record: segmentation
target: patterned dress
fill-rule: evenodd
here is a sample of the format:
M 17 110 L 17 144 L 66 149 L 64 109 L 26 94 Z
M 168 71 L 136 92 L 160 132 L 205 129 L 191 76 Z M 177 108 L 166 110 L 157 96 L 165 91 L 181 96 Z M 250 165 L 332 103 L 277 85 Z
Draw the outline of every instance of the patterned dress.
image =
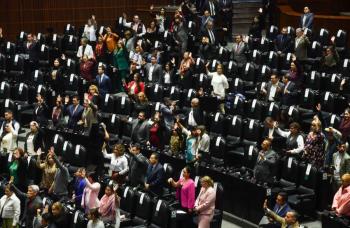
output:
M 309 163 L 314 165 L 318 168 L 322 167 L 324 163 L 325 154 L 324 151 L 324 135 L 320 132 L 315 134 L 315 133 L 310 132 L 307 137 L 306 140 L 304 148 L 303 160 Z

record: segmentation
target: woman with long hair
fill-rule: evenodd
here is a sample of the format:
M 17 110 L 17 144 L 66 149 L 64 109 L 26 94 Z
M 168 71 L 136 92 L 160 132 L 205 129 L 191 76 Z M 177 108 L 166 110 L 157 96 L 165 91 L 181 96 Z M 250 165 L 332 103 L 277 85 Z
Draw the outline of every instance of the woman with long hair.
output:
M 117 87 L 117 91 L 120 92 L 124 91 L 122 84 L 125 80 L 127 77 L 128 72 L 129 68 L 129 65 L 127 57 L 127 51 L 122 40 L 117 43 L 116 49 L 114 50 L 113 59 L 113 67 L 114 65 L 113 71 L 118 73 L 117 74 L 116 83 Z

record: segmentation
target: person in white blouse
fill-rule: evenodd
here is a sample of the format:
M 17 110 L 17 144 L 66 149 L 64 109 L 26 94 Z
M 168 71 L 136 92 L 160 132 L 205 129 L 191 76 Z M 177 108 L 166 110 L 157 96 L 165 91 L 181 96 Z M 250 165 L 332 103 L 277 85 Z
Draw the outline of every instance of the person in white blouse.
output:
M 96 42 L 97 39 L 96 36 L 97 23 L 96 22 L 95 15 L 92 15 L 90 19 L 88 19 L 87 23 L 84 28 L 83 37 L 85 37 L 91 42 Z
M 110 159 L 110 164 L 108 164 L 109 168 L 109 174 L 114 181 L 119 184 L 123 184 L 127 175 L 129 170 L 128 161 L 125 155 L 124 156 L 125 149 L 124 145 L 120 144 L 116 144 L 113 148 L 113 152 L 112 154 L 108 154 L 105 148 L 102 150 L 104 158 Z
M 6 110 L 4 114 L 4 117 L 5 119 L 1 124 L 0 132 L 0 136 L 2 136 L 5 129 L 5 126 L 8 124 L 12 126 L 13 130 L 13 133 L 17 138 L 20 127 L 20 124 L 15 120 L 14 120 L 13 116 L 13 112 L 10 110 Z
M 0 146 L 1 148 L 0 150 L 4 153 L 6 153 L 13 152 L 17 146 L 17 136 L 13 127 L 12 124 L 6 124 L 4 128 L 4 130 L 1 136 L 1 142 Z
M 30 121 L 30 132 L 26 135 L 24 148 L 27 153 L 31 156 L 36 156 L 38 151 L 40 147 L 41 148 L 43 143 L 42 138 L 42 136 L 39 130 L 39 125 L 36 121 L 32 121 L 31 123 Z
M 209 64 L 209 62 L 206 66 L 207 75 L 211 78 L 211 85 L 213 88 L 213 90 L 212 95 L 216 97 L 221 101 L 223 101 L 225 98 L 226 91 L 225 90 L 229 88 L 229 85 L 226 77 L 223 73 L 223 66 L 222 64 L 218 64 L 216 70 L 218 71 L 214 72 L 210 72 L 208 68 Z M 220 111 L 225 114 L 224 103 L 220 103 Z
M 98 208 L 94 208 L 89 211 L 88 216 L 89 221 L 87 225 L 87 228 L 105 228 L 103 221 L 100 219 L 100 215 L 98 211 Z
M 82 38 L 81 41 L 81 45 L 80 45 L 77 53 L 77 57 L 81 60 L 85 54 L 86 55 L 87 55 L 89 60 L 94 58 L 94 53 L 91 45 L 88 44 L 88 39 L 86 38 Z
M 8 184 L 5 188 L 5 195 L 1 197 L 0 202 L 0 210 L 2 221 L 2 227 L 18 227 L 19 223 L 20 216 L 21 210 L 20 200 L 19 199 L 14 192 L 11 191 L 11 187 Z
M 299 123 L 295 122 L 292 122 L 289 126 L 289 131 L 284 131 L 277 127 L 277 122 L 275 122 L 275 129 L 277 133 L 283 137 L 287 138 L 286 141 L 286 151 L 287 155 L 300 154 L 300 152 L 302 152 L 304 148 L 304 139 L 300 132 L 301 127 L 300 127 Z

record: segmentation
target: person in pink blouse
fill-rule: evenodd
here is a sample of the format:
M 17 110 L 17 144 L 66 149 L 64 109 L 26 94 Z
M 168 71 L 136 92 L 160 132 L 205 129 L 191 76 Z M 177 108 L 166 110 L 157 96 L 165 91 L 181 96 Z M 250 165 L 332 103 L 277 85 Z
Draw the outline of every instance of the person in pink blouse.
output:
M 81 206 L 84 208 L 86 213 L 88 213 L 91 209 L 96 208 L 97 208 L 100 206 L 100 202 L 98 198 L 98 196 L 100 189 L 100 183 L 96 182 L 96 177 L 94 173 L 90 173 L 87 178 L 85 177 L 85 173 L 84 171 L 83 175 L 86 179 L 86 186 L 83 193 L 82 198 Z
M 204 176 L 206 177 L 201 178 L 201 185 L 202 187 L 200 192 L 195 202 L 194 212 L 198 214 L 198 228 L 210 228 L 210 223 L 213 218 L 214 214 L 215 207 L 216 193 L 214 187 L 214 183 L 212 179 L 208 176 Z
M 342 183 L 342 185 L 337 192 L 334 197 L 332 205 L 332 210 L 334 210 L 338 216 L 350 216 L 350 174 L 345 174 L 341 177 Z
M 182 175 L 182 177 L 176 182 L 171 178 L 168 179 L 169 184 L 173 186 L 175 188 L 177 188 L 176 197 L 179 201 L 180 198 L 180 202 L 182 209 L 189 213 L 192 213 L 193 211 L 194 206 L 195 202 L 195 186 L 194 182 L 190 177 L 190 169 L 187 165 L 183 170 Z

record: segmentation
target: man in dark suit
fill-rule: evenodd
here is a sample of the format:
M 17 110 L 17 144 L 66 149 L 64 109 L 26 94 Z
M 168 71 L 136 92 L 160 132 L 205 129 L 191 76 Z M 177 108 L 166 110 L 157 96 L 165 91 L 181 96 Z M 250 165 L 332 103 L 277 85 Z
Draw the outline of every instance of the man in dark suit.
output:
M 145 66 L 145 81 L 151 83 L 159 83 L 161 82 L 162 74 L 162 67 L 161 65 L 157 63 L 157 59 L 156 56 L 152 55 L 151 59 L 151 63 L 147 63 Z
M 164 171 L 163 167 L 159 162 L 159 155 L 156 153 L 152 153 L 150 157 L 145 182 L 145 189 L 159 196 L 161 196 L 163 192 L 164 176 Z
M 217 2 L 218 1 L 212 0 L 206 0 L 206 1 L 203 6 L 203 11 L 207 10 L 209 11 L 211 16 L 215 19 L 219 13 L 219 6 Z
M 300 23 L 300 27 L 304 29 L 307 28 L 311 30 L 312 30 L 313 26 L 313 24 L 314 14 L 312 13 L 311 12 L 308 6 L 305 6 L 304 9 L 304 13 L 305 14 L 301 15 Z
M 69 118 L 68 121 L 68 125 L 66 126 L 70 129 L 75 129 L 79 121 L 80 119 L 81 121 L 82 114 L 84 110 L 83 106 L 79 104 L 79 98 L 78 96 L 74 96 L 72 99 L 72 104 L 68 106 L 69 101 L 69 97 L 67 95 L 65 98 L 64 112 L 66 116 L 67 114 Z
M 203 111 L 200 109 L 199 104 L 199 99 L 197 98 L 193 98 L 191 101 L 191 107 L 186 114 L 185 121 L 185 123 L 189 126 L 195 127 L 199 125 L 203 125 L 204 123 Z
M 47 123 L 48 108 L 46 104 L 44 99 L 41 94 L 37 94 L 36 98 L 38 103 L 34 104 L 33 119 L 37 122 L 42 126 L 42 125 L 46 125 Z
M 38 63 L 37 62 L 39 58 L 39 46 L 38 44 L 34 39 L 33 33 L 32 35 L 31 33 L 27 35 L 27 41 L 25 41 L 23 45 L 24 53 L 29 55 L 29 60 L 34 63 Z
M 37 214 L 37 210 L 42 208 L 42 200 L 40 196 L 39 195 L 39 187 L 36 185 L 30 185 L 29 184 L 27 193 L 24 193 L 11 183 L 11 187 L 14 191 L 19 199 L 23 202 L 24 200 L 24 208 L 22 216 L 21 221 L 25 226 L 24 227 L 28 228 L 32 228 L 33 226 L 33 220 L 34 218 Z
M 227 28 L 214 28 L 214 23 L 212 21 L 208 21 L 206 25 L 204 30 L 201 31 L 200 36 L 210 37 L 209 38 L 210 44 L 215 45 L 217 45 L 219 42 L 219 38 L 217 34 L 217 33 L 218 30 L 222 30 L 226 32 L 227 30 Z
M 227 28 L 228 29 L 227 36 L 228 34 L 228 39 L 231 40 L 232 38 L 232 22 L 233 10 L 232 6 L 233 6 L 232 0 L 219 0 L 220 15 L 223 23 L 223 26 Z
M 209 41 L 209 38 L 207 37 L 202 37 L 200 46 L 199 47 L 199 53 L 198 53 L 200 58 L 206 60 L 211 60 L 214 52 L 212 46 Z
M 282 78 L 282 81 L 284 85 L 282 89 L 282 91 L 281 102 L 282 106 L 291 106 L 297 104 L 298 89 L 296 84 L 294 82 L 290 81 L 290 76 L 289 74 L 285 74 Z
M 185 28 L 184 22 L 182 18 L 176 17 L 174 21 L 173 30 L 172 28 L 173 35 L 176 46 L 178 46 L 182 55 L 185 51 L 186 53 L 188 42 L 188 35 L 186 27 Z
M 243 40 L 243 36 L 241 35 L 236 35 L 235 38 L 235 42 L 233 45 L 232 54 L 231 59 L 232 59 L 237 62 L 238 66 L 242 66 L 247 63 L 247 58 L 245 53 L 248 49 L 247 45 L 246 44 Z
M 145 143 L 149 140 L 149 124 L 147 120 L 146 122 L 145 114 L 144 112 L 140 112 L 137 119 L 132 121 L 131 123 L 132 125 L 131 140 L 132 142 Z
M 105 74 L 105 67 L 102 65 L 98 67 L 98 75 L 96 77 L 96 83 L 99 89 L 100 94 L 104 97 L 105 95 L 106 94 L 111 92 L 111 81 L 109 77 Z
M 271 141 L 270 139 L 265 139 L 262 143 L 261 145 L 261 149 L 258 156 L 255 167 L 254 168 L 254 176 L 257 182 L 269 183 L 273 183 L 273 178 L 275 175 L 276 166 L 277 162 L 277 154 L 271 148 Z
M 206 24 L 210 21 L 214 21 L 214 19 L 210 16 L 210 12 L 207 10 L 205 10 L 203 15 L 199 17 L 200 19 L 201 24 L 200 25 L 200 30 L 206 29 L 205 28 Z
M 144 185 L 145 181 L 145 175 L 147 170 L 148 164 L 147 159 L 140 153 L 141 149 L 139 144 L 135 144 L 130 147 L 130 159 L 129 168 L 130 166 L 129 174 L 128 178 L 130 186 L 135 187 L 139 186 L 140 185 Z
M 270 78 L 270 82 L 267 83 L 264 88 L 260 91 L 265 101 L 270 102 L 277 102 L 280 100 L 282 92 L 283 85 L 279 80 L 278 76 L 276 74 L 272 74 Z
M 276 37 L 275 44 L 275 51 L 280 55 L 284 54 L 291 53 L 293 49 L 293 42 L 292 38 L 288 35 L 288 32 L 287 27 L 283 27 L 280 34 Z

